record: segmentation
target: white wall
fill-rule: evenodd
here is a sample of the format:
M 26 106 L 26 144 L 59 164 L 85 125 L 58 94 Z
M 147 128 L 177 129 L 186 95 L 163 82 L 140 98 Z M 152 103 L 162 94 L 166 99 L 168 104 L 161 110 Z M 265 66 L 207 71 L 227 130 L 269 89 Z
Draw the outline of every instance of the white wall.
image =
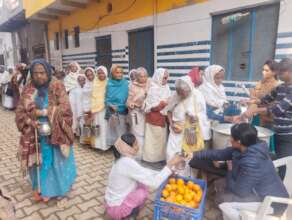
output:
M 212 26 L 211 13 L 222 13 L 229 10 L 237 10 L 243 7 L 251 7 L 255 5 L 270 2 L 270 0 L 211 0 L 204 3 L 196 4 L 176 9 L 159 14 L 156 19 L 152 16 L 150 16 L 94 30 L 86 33 L 81 33 L 80 38 L 80 48 L 74 48 L 72 36 L 69 41 L 69 49 L 62 49 L 60 52 L 61 54 L 69 57 L 64 58 L 63 62 L 66 66 L 70 60 L 80 61 L 84 65 L 92 65 L 95 61 L 95 37 L 107 35 L 111 34 L 112 40 L 112 50 L 125 49 L 124 52 L 116 52 L 122 58 L 114 58 L 113 61 L 124 60 L 128 60 L 127 52 L 128 40 L 128 31 L 149 26 L 154 26 L 155 36 L 155 40 L 154 45 L 159 47 L 155 52 L 161 53 L 185 50 L 203 50 L 210 51 L 210 43 L 207 43 L 185 47 L 169 48 L 162 48 L 158 46 L 191 42 L 211 41 L 211 32 Z M 163 55 L 157 56 L 156 63 L 156 67 L 163 66 L 183 66 L 187 68 L 182 69 L 169 69 L 170 73 L 179 73 L 184 74 L 189 71 L 188 67 L 196 65 L 201 65 L 205 66 L 209 64 L 209 52 L 182 55 L 173 55 L 167 56 Z M 292 6 L 292 0 L 287 0 L 282 3 L 280 15 L 279 28 L 279 32 L 286 31 L 291 27 L 289 16 L 289 12 Z M 169 59 L 184 58 L 191 60 L 186 62 L 169 62 Z M 200 58 L 204 58 L 204 61 L 193 61 Z M 82 57 L 86 57 L 88 60 L 81 59 L 77 60 Z M 51 46 L 51 52 L 54 53 L 54 50 Z M 91 53 L 83 56 L 82 53 Z M 128 70 L 126 65 L 124 65 L 125 70 Z M 79 54 L 75 56 L 69 56 L 73 54 Z M 167 63 L 163 62 L 168 59 Z M 170 77 L 174 79 L 177 77 Z
M 0 32 L 0 54 L 3 54 L 4 56 L 4 61 L 6 66 L 14 66 L 15 63 L 13 57 L 13 51 L 11 35 L 12 34 L 8 33 Z

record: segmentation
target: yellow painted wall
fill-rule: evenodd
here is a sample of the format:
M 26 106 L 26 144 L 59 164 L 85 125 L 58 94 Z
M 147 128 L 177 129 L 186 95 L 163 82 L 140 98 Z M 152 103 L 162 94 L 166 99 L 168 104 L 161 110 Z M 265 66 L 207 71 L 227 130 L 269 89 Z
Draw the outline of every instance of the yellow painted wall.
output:
M 69 30 L 69 34 L 73 34 L 73 29 L 75 26 L 79 26 L 81 32 L 84 32 L 101 27 L 112 25 L 118 23 L 126 22 L 127 21 L 140 18 L 147 16 L 153 15 L 155 6 L 155 3 L 158 13 L 167 11 L 173 9 L 186 6 L 192 4 L 204 2 L 208 0 L 135 0 L 113 0 L 109 1 L 103 0 L 98 3 L 97 1 L 90 2 L 85 9 L 78 9 L 74 11 L 68 16 L 61 16 L 58 20 L 54 20 L 50 21 L 48 26 L 49 34 L 49 39 L 53 39 L 54 33 L 59 31 L 60 27 L 62 27 L 62 31 L 66 29 Z M 109 15 L 107 12 L 107 5 L 108 1 L 112 3 L 112 11 Z
M 28 18 L 40 10 L 48 6 L 52 3 L 56 1 L 54 0 L 23 0 L 23 6 L 25 10 L 26 19 L 27 18 Z

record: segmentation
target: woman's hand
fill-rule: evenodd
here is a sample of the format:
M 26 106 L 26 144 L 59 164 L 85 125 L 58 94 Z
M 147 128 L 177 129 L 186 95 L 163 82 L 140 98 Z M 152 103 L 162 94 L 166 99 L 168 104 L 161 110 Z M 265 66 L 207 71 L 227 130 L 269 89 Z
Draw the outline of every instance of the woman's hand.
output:
M 109 105 L 109 108 L 113 110 L 115 112 L 116 112 L 118 108 L 116 107 L 118 106 L 113 105 Z
M 185 160 L 185 158 L 177 154 L 171 158 L 167 163 L 167 167 L 171 169 L 171 168 L 176 166 L 180 163 Z
M 224 116 L 224 121 L 227 122 L 233 123 L 233 117 L 231 116 Z
M 244 116 L 248 118 L 252 118 L 257 112 L 257 108 L 251 108 L 253 109 L 249 108 L 246 112 L 243 113 Z
M 129 106 L 129 110 L 130 108 L 131 110 L 135 108 L 135 104 L 134 103 L 130 103 L 132 104 L 129 104 L 128 108 Z
M 240 123 L 242 121 L 242 117 L 240 115 L 238 116 L 234 116 L 232 120 L 233 120 L 233 123 Z
M 37 130 L 40 126 L 40 122 L 38 121 L 31 121 L 31 123 L 30 123 L 32 127 L 36 128 Z
M 182 132 L 182 129 L 178 127 L 175 123 L 172 122 L 171 125 L 171 127 L 174 132 L 174 133 L 178 134 Z

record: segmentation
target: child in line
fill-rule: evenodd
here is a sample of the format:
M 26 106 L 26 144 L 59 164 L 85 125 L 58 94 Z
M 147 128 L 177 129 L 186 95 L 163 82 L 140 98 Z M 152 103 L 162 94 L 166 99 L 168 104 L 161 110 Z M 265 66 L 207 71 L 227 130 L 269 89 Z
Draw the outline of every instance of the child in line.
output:
M 281 61 L 279 65 L 279 70 L 278 75 L 280 80 L 284 82 L 277 87 L 269 94 L 264 97 L 258 101 L 256 100 L 253 104 L 265 105 L 263 107 L 251 108 L 245 112 L 246 117 L 251 117 L 254 115 L 262 113 L 268 113 L 272 114 L 273 118 L 273 126 L 275 134 L 275 150 L 277 158 L 284 158 L 282 157 L 292 156 L 292 59 L 286 58 Z M 279 168 L 279 174 L 282 179 L 285 177 L 286 167 L 284 166 Z
M 129 216 L 137 215 L 139 209 L 145 202 L 149 194 L 148 187 L 156 189 L 172 174 L 172 168 L 178 165 L 184 159 L 177 155 L 170 159 L 165 167 L 160 171 L 156 171 L 143 167 L 134 159 L 140 149 L 136 137 L 130 133 L 126 133 L 117 140 L 114 145 L 113 152 L 116 159 L 109 175 L 108 184 L 105 195 L 106 209 L 106 214 L 115 220 L 119 220 Z

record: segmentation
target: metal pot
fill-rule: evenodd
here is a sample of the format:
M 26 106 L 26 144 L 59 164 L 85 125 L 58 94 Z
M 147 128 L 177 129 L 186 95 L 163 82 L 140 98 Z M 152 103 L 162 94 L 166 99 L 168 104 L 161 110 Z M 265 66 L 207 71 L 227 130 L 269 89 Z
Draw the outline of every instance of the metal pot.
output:
M 229 146 L 231 146 L 230 142 L 231 132 L 231 126 L 232 128 L 233 124 L 228 124 L 224 123 L 222 124 L 218 124 L 213 127 L 212 126 L 213 134 L 213 148 L 216 149 L 223 149 Z M 270 138 L 273 134 L 274 133 L 270 130 L 266 128 L 256 126 L 257 132 L 258 130 L 258 135 L 259 139 L 260 139 L 267 142 L 268 146 L 270 143 Z
M 42 136 L 47 136 L 51 135 L 51 127 L 49 123 L 50 122 L 45 121 L 47 122 L 40 122 L 40 127 L 38 129 L 39 134 Z

